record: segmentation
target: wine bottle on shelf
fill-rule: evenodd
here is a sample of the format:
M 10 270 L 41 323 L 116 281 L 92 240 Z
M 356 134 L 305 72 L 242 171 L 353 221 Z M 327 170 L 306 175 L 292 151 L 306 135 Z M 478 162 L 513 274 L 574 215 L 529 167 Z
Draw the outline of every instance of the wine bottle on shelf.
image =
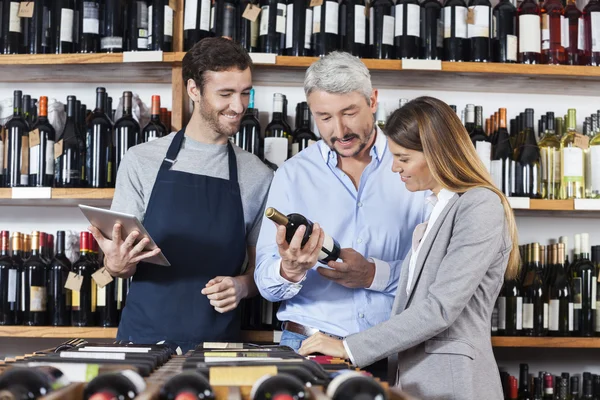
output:
M 213 36 L 213 35 L 210 29 L 211 11 L 211 0 L 185 0 L 184 25 L 184 50 L 189 51 L 193 45 L 204 38 Z
M 284 0 L 261 0 L 261 9 L 259 31 L 259 48 L 261 52 L 283 55 L 286 45 L 285 36 L 287 7 Z
M 540 150 L 535 139 L 534 124 L 534 109 L 526 109 L 525 116 L 525 127 L 522 144 L 516 150 L 516 165 L 515 182 L 516 190 L 515 195 L 520 197 L 541 198 L 540 187 Z
M 22 103 L 23 111 L 23 117 L 25 120 L 28 126 L 28 131 L 32 129 L 33 125 L 32 117 L 31 104 L 31 96 L 26 94 L 27 95 L 23 95 Z
M 444 61 L 465 61 L 469 60 L 469 40 L 467 37 L 467 18 L 468 10 L 464 0 L 446 0 L 443 7 L 444 25 L 444 38 L 443 42 L 444 54 Z
M 529 64 L 539 64 L 541 61 L 541 30 L 540 7 L 538 3 L 534 0 L 524 0 L 519 6 L 517 10 L 518 22 L 518 41 L 519 55 L 518 59 L 520 63 Z
M 560 195 L 560 141 L 556 135 L 555 128 L 555 120 L 553 112 L 548 112 L 546 116 L 546 129 L 544 135 L 539 143 L 541 163 L 541 196 L 545 199 L 559 199 Z
M 239 42 L 237 29 L 238 25 L 236 18 L 238 14 L 239 3 L 234 0 L 214 0 L 214 24 L 213 29 L 215 37 L 225 37 L 236 42 Z
M 51 35 L 50 28 L 51 25 L 50 20 L 51 16 L 50 9 L 50 2 L 47 0 L 35 0 L 32 18 L 24 18 L 27 22 L 24 27 L 26 35 L 25 44 L 25 52 L 29 54 L 47 54 L 51 53 L 51 43 L 50 39 Z
M 304 384 L 297 377 L 284 373 L 280 373 L 276 375 L 266 375 L 254 383 L 251 390 L 250 397 L 251 400 L 266 400 L 282 398 L 282 399 L 291 398 L 299 399 L 308 398 L 310 396 L 305 388 Z
M 366 57 L 368 54 L 368 39 L 367 35 L 368 29 L 368 20 L 365 14 L 365 3 L 361 0 L 343 0 L 340 2 L 339 35 L 340 42 L 338 47 L 343 51 L 347 52 L 357 57 Z
M 518 41 L 517 37 L 516 9 L 510 0 L 502 0 L 493 8 L 493 20 L 494 22 L 492 32 L 492 58 L 495 62 L 508 63 L 515 63 L 517 60 Z
M 5 150 L 6 161 L 5 182 L 7 187 L 27 186 L 29 178 L 29 128 L 27 123 L 22 114 L 22 91 L 14 91 L 13 108 L 13 116 L 6 124 L 6 142 L 7 150 Z
M 528 262 L 527 271 L 524 278 L 523 289 L 524 294 L 523 301 L 523 334 L 526 336 L 543 336 L 544 330 L 548 329 L 548 304 L 545 302 L 547 289 L 543 282 L 539 257 L 539 243 L 534 243 L 527 246 L 527 258 Z
M 259 7 L 257 0 L 241 0 L 240 5 L 237 9 L 237 14 L 236 21 L 238 21 L 237 30 L 239 44 L 248 52 L 256 52 L 258 49 L 258 27 L 260 18 L 259 17 L 254 21 L 243 17 L 245 10 L 252 4 L 253 7 Z M 297 0 L 298 4 L 303 4 L 305 10 L 304 0 Z M 295 30 L 293 33 L 298 39 L 303 36 L 297 36 L 297 32 Z M 298 42 L 298 46 L 301 46 L 304 40 Z M 305 27 L 297 27 L 304 32 Z M 288 4 L 288 15 L 289 13 L 289 6 Z M 310 42 L 309 47 L 307 50 L 310 50 Z M 301 18 L 300 13 L 298 18 Z M 309 55 L 308 54 L 301 54 L 303 55 Z M 286 41 L 288 40 L 286 36 Z
M 18 16 L 20 1 L 16 1 L 4 0 L 2 3 L 1 17 L 2 35 L 2 54 L 19 54 L 23 52 L 22 50 L 24 39 L 24 28 L 22 18 Z
M 69 273 L 71 270 L 71 263 L 65 254 L 65 231 L 58 231 L 56 237 L 56 254 L 49 265 L 48 274 L 48 312 L 49 324 L 53 326 L 67 326 L 71 324 L 71 301 L 72 295 L 71 290 L 64 287 Z
M 510 196 L 514 191 L 514 179 L 515 163 L 512 157 L 513 151 L 510 141 L 509 134 L 506 128 L 506 109 L 501 107 L 499 118 L 499 126 L 495 136 L 496 144 L 492 146 L 492 160 L 490 165 L 491 169 L 491 174 L 494 182 L 497 186 L 506 196 Z
M 568 109 L 567 132 L 561 140 L 561 199 L 583 198 L 585 190 L 585 181 L 584 150 L 576 145 L 576 138 L 580 135 L 576 130 L 576 109 Z
M 87 384 L 83 392 L 83 400 L 106 399 L 132 399 L 142 393 L 146 389 L 146 384 L 143 378 L 137 372 L 127 369 L 119 372 L 109 373 L 98 375 Z
M 55 131 L 47 117 L 47 106 L 48 100 L 46 96 L 41 96 L 40 101 L 39 116 L 37 121 L 29 135 L 30 139 L 29 174 L 29 186 L 36 187 L 52 187 L 54 176 L 54 155 Z
M 543 398 L 542 381 L 540 377 L 534 377 L 533 380 L 533 391 L 532 400 L 543 400 Z
M 577 6 L 575 0 L 567 0 L 567 4 L 564 10 L 564 15 L 562 31 L 563 45 L 565 49 L 565 56 L 566 64 L 571 65 L 584 65 L 584 20 L 582 17 L 582 13 Z
M 369 9 L 369 41 L 371 58 L 380 59 L 395 59 L 394 39 L 395 21 L 393 11 L 394 3 L 390 0 L 371 0 L 371 6 Z
M 306 227 L 302 242 L 303 247 L 309 240 L 312 233 L 313 223 L 301 214 L 293 213 L 286 216 L 275 209 L 271 207 L 266 209 L 265 214 L 268 218 L 280 225 L 286 226 L 286 241 L 289 243 L 292 239 L 298 228 L 303 225 Z M 325 239 L 318 257 L 318 261 L 326 265 L 330 261 L 334 261 L 339 258 L 340 250 L 340 245 L 336 240 L 325 234 Z
M 149 28 L 148 13 L 148 0 L 136 1 L 131 1 L 126 3 L 126 14 L 127 20 L 125 21 L 126 25 L 124 40 L 124 51 L 146 51 L 148 48 L 148 32 Z
M 420 19 L 421 23 L 420 34 L 420 58 L 430 60 L 441 60 L 443 57 L 444 23 L 441 3 L 437 0 L 424 0 L 420 6 Z
M 94 0 L 90 1 L 86 0 L 78 0 L 78 4 L 79 32 L 75 33 L 78 35 L 78 53 L 98 53 L 100 50 L 100 0 Z M 106 9 L 107 12 L 113 12 L 109 9 Z
M 148 8 L 149 22 L 148 49 L 155 51 L 171 52 L 173 49 L 173 21 L 174 11 L 169 4 L 169 0 L 150 0 L 150 4 Z
M 584 53 L 584 65 L 600 66 L 600 0 L 590 0 L 584 8 L 582 12 L 583 18 L 583 31 Z
M 106 110 L 104 107 L 106 90 L 102 86 L 96 89 L 97 96 L 95 109 L 88 120 L 86 139 L 86 161 L 85 166 L 87 186 L 94 188 L 105 188 L 114 187 L 113 150 L 113 143 L 112 124 L 106 114 Z
M 150 120 L 146 126 L 144 127 L 142 132 L 143 142 L 148 142 L 162 137 L 167 135 L 167 130 L 163 123 L 161 122 L 160 117 L 160 96 L 152 95 L 151 116 Z
M 399 0 L 395 6 L 395 29 L 394 42 L 396 57 L 402 59 L 419 59 L 420 37 L 420 6 L 418 0 Z
M 383 388 L 375 379 L 357 371 L 349 371 L 338 374 L 329 384 L 327 388 L 327 396 L 333 400 L 358 399 L 382 399 L 386 398 L 386 394 Z
M 313 19 L 313 9 L 309 8 L 306 0 L 287 0 L 286 13 L 286 24 L 285 49 L 284 53 L 289 56 L 308 56 L 312 54 L 311 45 L 312 41 Z
M 182 399 L 195 399 L 200 398 L 208 400 L 214 400 L 216 397 L 210 384 L 206 377 L 195 371 L 185 371 L 174 376 L 167 381 L 161 389 L 159 397 L 159 400 Z
M 600 336 L 600 286 L 600 282 L 596 282 L 596 299 L 595 322 L 595 336 L 598 337 Z M 592 262 L 596 267 L 598 273 L 600 266 L 600 246 L 592 246 Z
M 56 143 L 60 143 L 58 147 L 63 149 L 61 154 L 55 154 L 55 186 L 62 187 L 73 188 L 83 186 L 82 181 L 85 171 L 85 146 L 82 139 L 75 116 L 76 112 L 76 100 L 75 96 L 67 96 L 67 119 L 61 137 Z
M 97 302 L 97 291 L 96 284 L 91 275 L 97 270 L 97 264 L 91 256 L 90 247 L 90 234 L 87 232 L 80 232 L 80 257 L 73 265 L 72 272 L 82 277 L 82 284 L 79 291 L 72 290 L 72 311 L 71 320 L 73 326 L 95 326 L 95 317 Z
M 467 32 L 469 41 L 470 61 L 477 62 L 491 62 L 491 45 L 490 38 L 491 16 L 492 7 L 489 0 L 471 0 L 469 4 L 467 16 Z
M 38 366 L 26 368 L 12 368 L 5 371 L 0 375 L 0 390 L 7 398 L 14 399 L 39 398 L 43 397 L 59 389 L 68 385 L 69 381 L 58 368 L 47 366 Z
M 292 156 L 295 155 L 317 141 L 318 139 L 311 129 L 311 115 L 309 107 L 306 101 L 298 104 L 296 115 L 300 116 L 298 125 L 292 136 Z
M 97 305 L 96 310 L 97 322 L 97 326 L 104 327 L 114 327 L 118 325 L 118 311 L 117 304 L 118 302 L 117 281 L 113 279 L 112 281 L 103 287 L 97 286 Z M 95 260 L 98 269 L 99 265 L 97 260 Z M 94 254 L 94 258 L 96 258 L 97 254 Z
M 491 143 L 489 138 L 483 130 L 483 112 L 481 106 L 475 106 L 475 124 L 474 128 L 470 133 L 470 137 L 476 150 L 479 157 L 488 172 L 492 171 L 491 170 Z
M 498 315 L 499 320 L 498 325 L 498 335 L 503 336 L 520 336 L 522 332 L 522 325 L 523 319 L 522 315 L 523 307 L 523 295 L 521 283 L 518 279 L 514 279 L 505 282 L 498 298 Z
M 11 246 L 11 258 L 18 271 L 16 289 L 17 307 L 15 325 L 22 325 L 23 321 L 24 304 L 23 279 L 23 260 L 24 238 L 22 233 L 17 232 L 13 232 L 10 238 Z
M 550 285 L 549 318 L 549 334 L 552 336 L 570 336 L 573 332 L 573 303 L 571 295 L 571 288 L 568 275 L 564 267 L 565 249 L 563 242 L 552 246 L 556 248 L 551 254 L 550 264 L 555 266 L 555 275 Z
M 529 384 L 529 366 L 525 363 L 521 363 L 519 366 L 519 388 L 518 393 L 519 399 L 530 399 L 531 397 L 530 389 Z
M 251 88 L 250 92 L 249 105 L 242 119 L 239 132 L 236 136 L 237 140 L 236 144 L 241 148 L 252 153 L 261 159 L 264 159 L 264 138 L 262 138 L 260 124 L 258 119 L 255 115 L 254 100 L 255 91 Z
M 39 254 L 40 232 L 34 231 L 31 236 L 31 254 L 23 264 L 23 279 L 22 283 L 24 290 L 24 325 L 35 326 L 47 325 L 47 294 L 46 290 L 47 278 L 47 265 L 45 261 Z
M 17 323 L 18 303 L 19 299 L 17 295 L 20 281 L 19 277 L 21 272 L 18 264 L 15 263 L 9 253 L 10 235 L 8 231 L 0 231 L 0 248 L 0 325 L 14 325 Z
M 326 0 L 321 4 L 312 8 L 313 14 L 312 38 L 313 52 L 313 56 L 324 56 L 329 53 L 338 49 L 339 43 L 339 3 L 336 1 Z
M 284 161 L 288 159 L 290 151 L 289 139 L 291 136 L 291 131 L 286 128 L 286 125 L 283 120 L 283 112 L 284 102 L 283 95 L 279 93 L 275 93 L 273 97 L 273 109 L 272 120 L 267 126 L 265 131 L 264 150 L 264 155 L 265 159 L 278 167 L 282 165 Z
M 566 60 L 565 46 L 568 33 L 568 21 L 564 16 L 564 8 L 561 0 L 545 0 L 541 8 L 542 30 L 542 61 L 547 64 L 565 64 Z M 563 28 L 566 32 L 563 33 Z
M 51 34 L 53 53 L 62 54 L 73 53 L 75 49 L 74 46 L 74 36 L 75 0 L 55 0 L 52 2 L 53 6 L 51 12 Z
M 584 337 L 595 336 L 596 314 L 597 274 L 596 268 L 590 260 L 589 234 L 583 233 L 581 236 L 581 254 L 579 260 L 573 268 L 573 296 L 574 308 L 579 317 L 579 328 L 578 335 Z
M 125 154 L 129 148 L 142 142 L 141 137 L 140 126 L 133 116 L 132 111 L 132 100 L 133 94 L 129 91 L 123 92 L 123 115 L 115 124 L 115 137 L 116 141 L 115 146 L 115 170 L 118 171 L 121 162 Z
M 575 376 L 574 376 L 570 378 L 570 399 L 580 399 L 579 394 L 579 378 Z

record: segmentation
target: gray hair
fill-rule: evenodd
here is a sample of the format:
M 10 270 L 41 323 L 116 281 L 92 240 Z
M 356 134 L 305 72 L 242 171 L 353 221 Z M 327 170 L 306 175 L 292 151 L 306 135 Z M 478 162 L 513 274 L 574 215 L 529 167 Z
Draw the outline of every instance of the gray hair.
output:
M 314 91 L 318 90 L 333 94 L 345 94 L 353 92 L 359 92 L 365 97 L 368 104 L 370 105 L 370 98 L 372 94 L 372 87 L 369 70 L 360 59 L 348 53 L 335 51 L 318 60 L 307 69 L 304 82 L 304 90 L 307 98 Z

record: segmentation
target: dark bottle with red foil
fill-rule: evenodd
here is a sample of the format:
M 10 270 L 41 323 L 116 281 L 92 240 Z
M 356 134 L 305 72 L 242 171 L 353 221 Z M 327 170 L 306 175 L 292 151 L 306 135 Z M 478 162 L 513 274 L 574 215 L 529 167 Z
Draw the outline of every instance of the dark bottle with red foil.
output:
M 585 65 L 600 66 L 600 0 L 590 0 L 583 10 L 584 47 Z
M 91 275 L 96 272 L 98 266 L 92 255 L 91 248 L 91 235 L 87 232 L 80 232 L 80 257 L 73 265 L 72 272 L 82 277 L 82 284 L 79 291 L 72 290 L 72 312 L 71 317 L 73 326 L 94 326 L 97 301 L 97 289 L 96 284 Z
M 10 255 L 9 251 L 10 237 L 9 231 L 1 231 L 0 236 L 0 325 L 15 325 L 17 322 L 18 304 L 19 300 L 17 291 L 19 282 L 20 272 L 19 265 L 14 262 Z
M 213 400 L 216 398 L 208 380 L 204 376 L 197 372 L 193 371 L 185 371 L 173 377 L 165 383 L 160 392 L 159 400 L 190 399 L 198 399 Z
M 584 65 L 584 20 L 582 17 L 582 13 L 577 7 L 575 0 L 568 0 L 564 11 L 563 30 L 562 34 L 563 34 L 566 57 L 566 64 L 571 65 Z
M 24 325 L 33 326 L 40 326 L 47 325 L 47 263 L 41 256 L 39 251 L 40 245 L 40 232 L 34 231 L 31 236 L 31 256 L 24 262 L 23 269 L 24 309 Z
M 529 64 L 539 64 L 541 61 L 541 28 L 540 7 L 536 0 L 524 0 L 517 9 L 518 43 L 519 52 L 518 59 L 520 63 Z
M 48 275 L 48 306 L 49 324 L 53 326 L 68 326 L 71 322 L 71 290 L 64 288 L 69 273 L 71 270 L 71 263 L 65 254 L 65 231 L 58 231 L 56 237 L 56 254 L 51 261 L 49 265 Z
M 160 119 L 160 96 L 154 95 L 152 97 L 151 116 L 150 120 L 147 125 L 143 129 L 142 134 L 143 142 L 148 142 L 162 137 L 167 135 L 167 130 L 165 126 Z
M 566 58 L 565 47 L 568 47 L 566 36 L 568 30 L 564 16 L 564 8 L 560 0 L 545 0 L 541 8 L 542 28 L 542 59 L 545 64 L 565 64 Z M 565 34 L 562 33 L 564 28 Z
M 144 379 L 136 372 L 132 370 L 124 370 L 119 372 L 102 374 L 98 376 L 89 382 L 84 390 L 83 395 L 83 400 L 114 400 L 112 399 L 126 400 L 133 399 L 144 391 L 146 387 Z

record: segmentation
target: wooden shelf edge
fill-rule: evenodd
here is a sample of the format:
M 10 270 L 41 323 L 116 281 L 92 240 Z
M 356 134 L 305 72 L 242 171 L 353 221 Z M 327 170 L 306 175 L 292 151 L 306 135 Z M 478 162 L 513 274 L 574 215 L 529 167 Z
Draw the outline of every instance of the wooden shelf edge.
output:
M 492 345 L 496 348 L 587 348 L 589 349 L 596 348 L 600 349 L 600 338 L 591 338 L 569 337 L 562 338 L 558 337 L 492 337 Z
M 118 328 L 81 327 L 60 327 L 38 326 L 33 327 L 27 326 L 0 326 L 0 337 L 27 338 L 83 338 L 106 339 L 115 339 Z
M 100 189 L 78 188 L 52 188 L 51 197 L 50 199 L 32 199 L 39 201 L 66 200 L 64 199 L 79 200 L 111 200 L 114 195 L 114 189 Z M 12 188 L 0 188 L 0 199 L 10 199 L 16 202 L 31 200 L 29 199 L 12 199 Z
M 574 211 L 574 200 L 550 200 L 534 199 L 530 199 L 530 210 L 535 210 L 558 211 Z

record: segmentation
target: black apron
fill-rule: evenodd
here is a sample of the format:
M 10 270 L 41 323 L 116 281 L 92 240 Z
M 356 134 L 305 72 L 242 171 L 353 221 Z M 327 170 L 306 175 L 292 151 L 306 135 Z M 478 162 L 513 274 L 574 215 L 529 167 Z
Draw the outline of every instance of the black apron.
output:
M 175 135 L 159 170 L 148 205 L 144 220 L 144 226 L 170 262 L 170 267 L 159 266 L 140 262 L 132 282 L 117 334 L 117 339 L 136 343 L 149 344 L 164 340 L 175 342 L 185 352 L 205 341 L 239 341 L 240 329 L 240 318 L 238 309 L 222 314 L 216 311 L 206 296 L 201 293 L 207 282 L 217 276 L 238 276 L 246 255 L 245 224 L 238 178 L 236 157 L 232 145 L 228 140 L 229 180 L 171 170 L 184 140 L 185 129 Z

